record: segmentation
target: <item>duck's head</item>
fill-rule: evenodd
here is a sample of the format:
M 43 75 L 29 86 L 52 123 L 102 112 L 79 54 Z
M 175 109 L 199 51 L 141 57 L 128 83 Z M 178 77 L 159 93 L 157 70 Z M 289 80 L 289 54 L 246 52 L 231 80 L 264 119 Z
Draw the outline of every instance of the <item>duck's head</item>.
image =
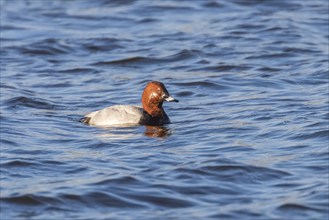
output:
M 169 93 L 163 83 L 155 81 L 152 81 L 147 84 L 143 92 L 142 97 L 142 101 L 143 109 L 149 114 L 153 117 L 157 116 L 158 114 L 162 114 L 163 109 L 162 105 L 164 101 L 173 102 L 178 102 L 178 100 L 173 98 Z

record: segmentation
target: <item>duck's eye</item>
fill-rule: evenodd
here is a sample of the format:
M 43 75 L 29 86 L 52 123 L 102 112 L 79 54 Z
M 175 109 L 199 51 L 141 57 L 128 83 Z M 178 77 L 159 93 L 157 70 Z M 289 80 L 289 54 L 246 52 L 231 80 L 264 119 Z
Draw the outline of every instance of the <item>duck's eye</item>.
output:
M 161 93 L 161 98 L 166 98 L 170 95 L 168 93 L 164 92 Z

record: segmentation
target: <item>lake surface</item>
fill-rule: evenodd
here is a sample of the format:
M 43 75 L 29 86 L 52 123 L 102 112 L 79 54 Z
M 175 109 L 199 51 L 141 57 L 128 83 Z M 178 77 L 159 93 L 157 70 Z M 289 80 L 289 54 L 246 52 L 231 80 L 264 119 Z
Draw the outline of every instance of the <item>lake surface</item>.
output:
M 220 1 L 208 0 L 180 1 L 122 0 L 76 1 L 12 0 L 1 0 L 1 178 L 1 220 L 32 219 L 46 220 L 61 219 L 230 219 L 328 219 L 329 215 L 329 148 L 328 52 L 329 30 L 327 0 L 267 0 L 232 0 Z M 141 92 L 150 79 L 163 82 L 173 97 L 180 99 L 180 103 L 165 103 L 165 109 L 173 123 L 162 127 L 140 126 L 109 128 L 96 128 L 80 123 L 79 119 L 86 113 L 116 104 L 140 104 Z

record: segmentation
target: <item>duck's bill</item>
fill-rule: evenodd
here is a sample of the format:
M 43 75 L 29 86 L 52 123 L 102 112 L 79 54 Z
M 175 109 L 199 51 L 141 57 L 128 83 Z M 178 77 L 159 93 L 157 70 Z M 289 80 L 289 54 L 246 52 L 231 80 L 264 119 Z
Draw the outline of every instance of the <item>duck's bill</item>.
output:
M 174 97 L 169 96 L 165 98 L 165 101 L 172 102 L 180 102 L 178 100 L 173 98 Z

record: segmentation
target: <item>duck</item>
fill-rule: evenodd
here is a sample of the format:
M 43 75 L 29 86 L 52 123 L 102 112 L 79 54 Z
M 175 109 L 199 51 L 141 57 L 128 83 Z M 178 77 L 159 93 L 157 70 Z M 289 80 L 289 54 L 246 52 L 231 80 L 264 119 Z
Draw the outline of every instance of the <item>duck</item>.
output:
M 128 105 L 116 105 L 112 106 L 86 114 L 80 121 L 86 124 L 94 126 L 102 126 L 133 125 L 141 125 L 162 126 L 171 122 L 163 107 L 163 101 L 172 102 L 180 102 L 171 96 L 167 90 L 164 84 L 158 81 L 152 81 L 147 83 L 145 88 L 142 94 L 141 103 L 142 101 L 142 107 L 138 106 Z

